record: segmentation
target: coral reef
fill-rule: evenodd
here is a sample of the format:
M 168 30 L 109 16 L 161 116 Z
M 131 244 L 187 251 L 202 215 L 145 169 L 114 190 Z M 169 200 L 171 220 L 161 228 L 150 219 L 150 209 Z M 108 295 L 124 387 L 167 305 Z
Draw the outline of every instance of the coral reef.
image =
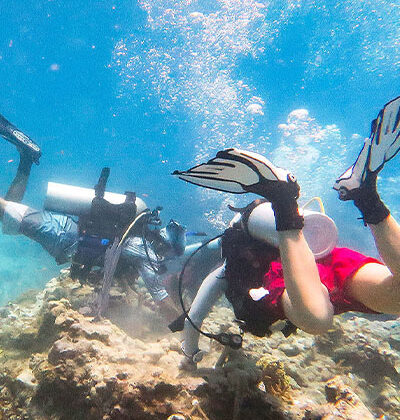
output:
M 116 286 L 112 288 L 109 308 L 104 319 L 95 323 L 91 314 L 97 288 L 95 284 L 81 284 L 68 277 L 68 272 L 64 270 L 59 277 L 51 280 L 40 293 L 30 292 L 0 310 L 0 419 L 69 420 L 123 420 L 127 419 L 144 420 L 238 420 L 243 418 L 308 420 L 341 418 L 346 419 L 367 419 L 385 415 L 385 419 L 400 419 L 400 404 L 397 394 L 399 375 L 400 325 L 397 320 L 381 321 L 349 316 L 338 318 L 333 330 L 317 338 L 300 331 L 286 340 L 278 330 L 268 338 L 254 338 L 246 334 L 243 349 L 235 351 L 204 338 L 200 346 L 209 351 L 195 373 L 183 373 L 177 369 L 182 359 L 179 336 L 169 333 L 150 298 L 140 286 L 136 292 Z M 214 333 L 225 331 L 237 332 L 231 321 L 233 317 L 231 310 L 219 305 L 206 321 L 204 328 Z
M 274 360 L 267 356 L 262 356 L 256 364 L 261 368 L 262 374 L 261 381 L 266 391 L 267 392 L 273 395 L 281 396 L 283 398 L 290 399 L 290 388 L 291 390 L 290 382 L 288 376 L 285 371 L 283 362 Z
M 348 419 L 372 420 L 375 418 L 369 411 L 353 391 L 339 378 L 336 377 L 327 382 L 325 389 L 328 403 L 312 409 L 307 409 L 303 420 L 334 420 L 339 418 Z

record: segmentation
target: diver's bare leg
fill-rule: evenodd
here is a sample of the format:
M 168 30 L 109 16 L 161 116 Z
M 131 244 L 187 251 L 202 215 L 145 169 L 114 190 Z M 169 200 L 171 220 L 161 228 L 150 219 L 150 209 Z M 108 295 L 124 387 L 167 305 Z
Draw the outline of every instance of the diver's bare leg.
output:
M 398 275 L 400 279 L 400 227 L 392 215 L 390 215 L 381 222 L 375 225 L 371 224 L 369 226 L 374 238 L 378 251 L 385 263 L 389 268 L 392 273 Z
M 285 314 L 290 321 L 298 327 L 307 332 L 313 334 L 320 334 L 326 332 L 332 325 L 334 312 L 327 289 L 321 282 L 315 258 L 304 237 L 302 230 L 287 230 L 279 232 L 279 246 L 285 283 L 285 289 L 281 301 Z
M 29 178 L 30 173 L 33 162 L 32 157 L 25 153 L 20 153 L 20 160 L 17 172 L 5 196 L 5 200 L 10 201 L 17 202 L 21 202 L 23 198 Z
M 390 214 L 386 219 L 377 224 L 369 224 L 372 233 L 379 253 L 387 266 L 376 264 L 367 264 L 360 269 L 354 276 L 349 284 L 349 291 L 352 296 L 370 308 L 378 312 L 393 314 L 400 314 L 400 226 Z
M 369 226 L 375 241 L 376 247 L 386 266 L 375 263 L 366 264 L 354 274 L 348 285 L 348 291 L 354 298 L 375 311 L 393 314 L 400 314 L 400 227 L 396 221 L 390 214 L 389 210 L 382 201 L 377 191 L 377 179 L 378 171 L 367 173 L 365 180 L 360 187 L 351 191 L 353 202 L 360 211 L 365 224 Z

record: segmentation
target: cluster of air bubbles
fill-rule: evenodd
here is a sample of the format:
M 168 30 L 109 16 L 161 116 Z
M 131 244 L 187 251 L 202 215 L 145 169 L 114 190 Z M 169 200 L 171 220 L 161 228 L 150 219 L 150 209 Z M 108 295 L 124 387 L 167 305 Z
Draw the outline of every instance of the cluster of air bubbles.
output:
M 257 143 L 251 150 L 264 155 L 276 165 L 286 169 L 292 171 L 301 187 L 301 196 L 300 203 L 303 204 L 315 196 L 321 197 L 324 201 L 331 194 L 334 181 L 345 171 L 344 162 L 348 161 L 349 154 L 356 157 L 363 144 L 363 138 L 358 134 L 353 134 L 348 138 L 342 134 L 339 128 L 333 124 L 324 126 L 318 123 L 309 113 L 307 109 L 298 109 L 291 112 L 288 116 L 286 122 L 278 125 L 278 129 L 281 134 L 277 145 L 271 153 L 271 143 Z M 206 213 L 209 221 L 216 227 L 226 226 L 233 214 L 227 209 L 227 204 L 244 205 L 250 200 L 246 197 L 242 197 L 239 204 L 236 197 L 225 198 L 226 194 L 219 193 L 214 191 L 204 190 L 202 196 L 205 202 L 213 202 L 213 210 Z M 221 203 L 218 209 L 216 203 Z
M 279 33 L 279 29 L 298 6 L 300 1 L 287 1 L 283 7 L 252 0 L 227 0 L 196 2 L 190 1 L 185 2 L 169 0 L 141 0 L 140 5 L 147 14 L 147 31 L 143 39 L 136 34 L 120 40 L 115 46 L 113 63 L 120 76 L 121 84 L 120 94 L 143 101 L 153 97 L 163 112 L 184 113 L 197 133 L 194 160 L 200 162 L 204 154 L 229 146 L 241 145 L 244 149 L 262 124 L 266 106 L 265 100 L 256 93 L 256 89 L 234 74 L 239 60 L 246 55 L 255 57 L 264 52 L 265 42 L 272 42 Z
M 196 136 L 185 145 L 193 155 L 192 162 L 199 163 L 209 159 L 218 150 L 228 147 L 235 147 L 262 152 L 267 145 L 269 133 L 265 133 L 264 126 L 268 126 L 265 119 L 266 101 L 256 92 L 256 88 L 236 75 L 238 60 L 245 56 L 255 57 L 265 52 L 265 43 L 272 43 L 280 33 L 281 26 L 286 24 L 289 18 L 302 3 L 298 0 L 287 0 L 284 5 L 250 0 L 227 0 L 196 2 L 192 1 L 183 2 L 176 0 L 141 0 L 140 4 L 147 16 L 147 30 L 144 37 L 133 35 L 120 40 L 114 48 L 113 64 L 120 77 L 120 96 L 140 101 L 154 100 L 162 111 L 185 116 Z M 217 193 L 201 190 L 201 201 L 211 200 L 215 203 L 221 200 Z M 212 211 L 208 217 L 214 225 L 219 225 L 226 210 L 220 210 L 216 217 Z M 221 209 L 227 207 L 221 202 Z
M 361 2 L 350 0 L 339 1 L 333 6 L 329 0 L 316 0 L 305 3 L 305 12 L 317 16 L 313 19 L 314 31 L 310 45 L 309 58 L 306 78 L 310 80 L 324 74 L 346 76 L 346 80 L 359 80 L 360 75 L 373 74 L 379 77 L 390 76 L 400 70 L 400 7 L 398 3 L 384 0 L 366 0 Z M 350 78 L 347 77 L 350 71 Z
M 307 200 L 314 196 L 324 197 L 331 188 L 336 178 L 346 169 L 343 165 L 350 150 L 354 151 L 358 145 L 360 149 L 364 141 L 360 135 L 354 133 L 349 139 L 343 136 L 339 128 L 334 124 L 323 126 L 312 117 L 306 109 L 298 109 L 293 111 L 288 115 L 286 123 L 282 123 L 278 127 L 281 134 L 280 143 L 271 155 L 271 160 L 277 165 L 293 172 L 301 187 L 302 199 Z
M 204 214 L 213 227 L 221 231 L 222 230 L 226 229 L 229 222 L 236 214 L 229 210 L 228 205 L 235 206 L 235 200 L 229 195 L 225 194 L 220 197 L 214 192 L 206 189 L 203 198 L 207 202 L 213 202 L 217 204 L 211 209 L 207 210 Z
M 155 110 L 189 122 L 192 135 L 183 145 L 191 154 L 190 162 L 199 163 L 212 158 L 216 151 L 228 147 L 236 147 L 264 154 L 271 151 L 267 99 L 250 80 L 242 76 L 238 68 L 243 57 L 257 58 L 277 49 L 278 41 L 293 19 L 310 19 L 309 48 L 304 57 L 306 82 L 327 74 L 356 81 L 360 74 L 394 72 L 400 68 L 400 8 L 393 2 L 369 0 L 358 2 L 349 0 L 333 3 L 326 0 L 305 2 L 300 0 L 273 1 L 267 2 L 251 0 L 205 0 L 201 2 L 192 0 L 138 0 L 146 15 L 146 26 L 121 39 L 115 44 L 112 66 L 120 78 L 119 94 L 130 101 L 155 104 Z M 301 184 L 303 197 L 325 194 L 341 171 L 350 154 L 356 156 L 357 150 L 349 144 L 362 144 L 362 138 L 345 138 L 336 125 L 321 126 L 304 110 L 297 110 L 289 115 L 288 121 L 279 127 L 281 137 L 273 156 L 266 154 L 277 163 L 293 171 Z M 209 220 L 217 227 L 230 218 L 230 212 L 226 210 L 225 195 L 203 189 L 198 189 L 203 204 L 212 203 L 214 209 L 221 203 L 219 210 L 208 213 Z

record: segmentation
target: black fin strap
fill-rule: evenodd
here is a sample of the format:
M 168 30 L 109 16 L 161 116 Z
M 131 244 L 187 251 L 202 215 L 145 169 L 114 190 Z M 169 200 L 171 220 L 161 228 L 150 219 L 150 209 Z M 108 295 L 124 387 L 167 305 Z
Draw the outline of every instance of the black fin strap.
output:
M 364 221 L 364 225 L 367 226 L 367 224 L 377 224 L 386 219 L 390 214 L 389 210 L 380 198 L 378 193 L 371 195 L 368 197 L 364 197 L 361 199 L 355 200 L 354 203 L 360 211 L 362 215 L 362 220 Z
M 298 209 L 298 205 L 296 199 L 292 198 L 284 202 L 278 202 L 272 203 L 272 208 L 274 212 L 276 229 L 277 231 L 298 230 L 302 229 L 304 226 L 304 216 L 300 215 Z
M 360 187 L 354 200 L 355 206 L 360 210 L 365 227 L 368 224 L 378 224 L 389 216 L 390 212 L 381 199 L 377 191 L 377 187 L 376 183 L 377 177 L 377 173 L 369 172 L 364 183 Z

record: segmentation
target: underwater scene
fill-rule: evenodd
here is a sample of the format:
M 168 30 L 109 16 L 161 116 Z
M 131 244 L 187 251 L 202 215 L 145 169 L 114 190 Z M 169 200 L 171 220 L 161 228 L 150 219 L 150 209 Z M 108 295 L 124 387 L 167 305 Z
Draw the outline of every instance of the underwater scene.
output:
M 12 0 L 0 2 L 0 420 L 264 420 L 400 419 L 400 226 L 400 197 L 397 190 L 400 174 L 400 3 L 380 0 L 270 0 L 96 0 L 91 2 L 52 0 Z

